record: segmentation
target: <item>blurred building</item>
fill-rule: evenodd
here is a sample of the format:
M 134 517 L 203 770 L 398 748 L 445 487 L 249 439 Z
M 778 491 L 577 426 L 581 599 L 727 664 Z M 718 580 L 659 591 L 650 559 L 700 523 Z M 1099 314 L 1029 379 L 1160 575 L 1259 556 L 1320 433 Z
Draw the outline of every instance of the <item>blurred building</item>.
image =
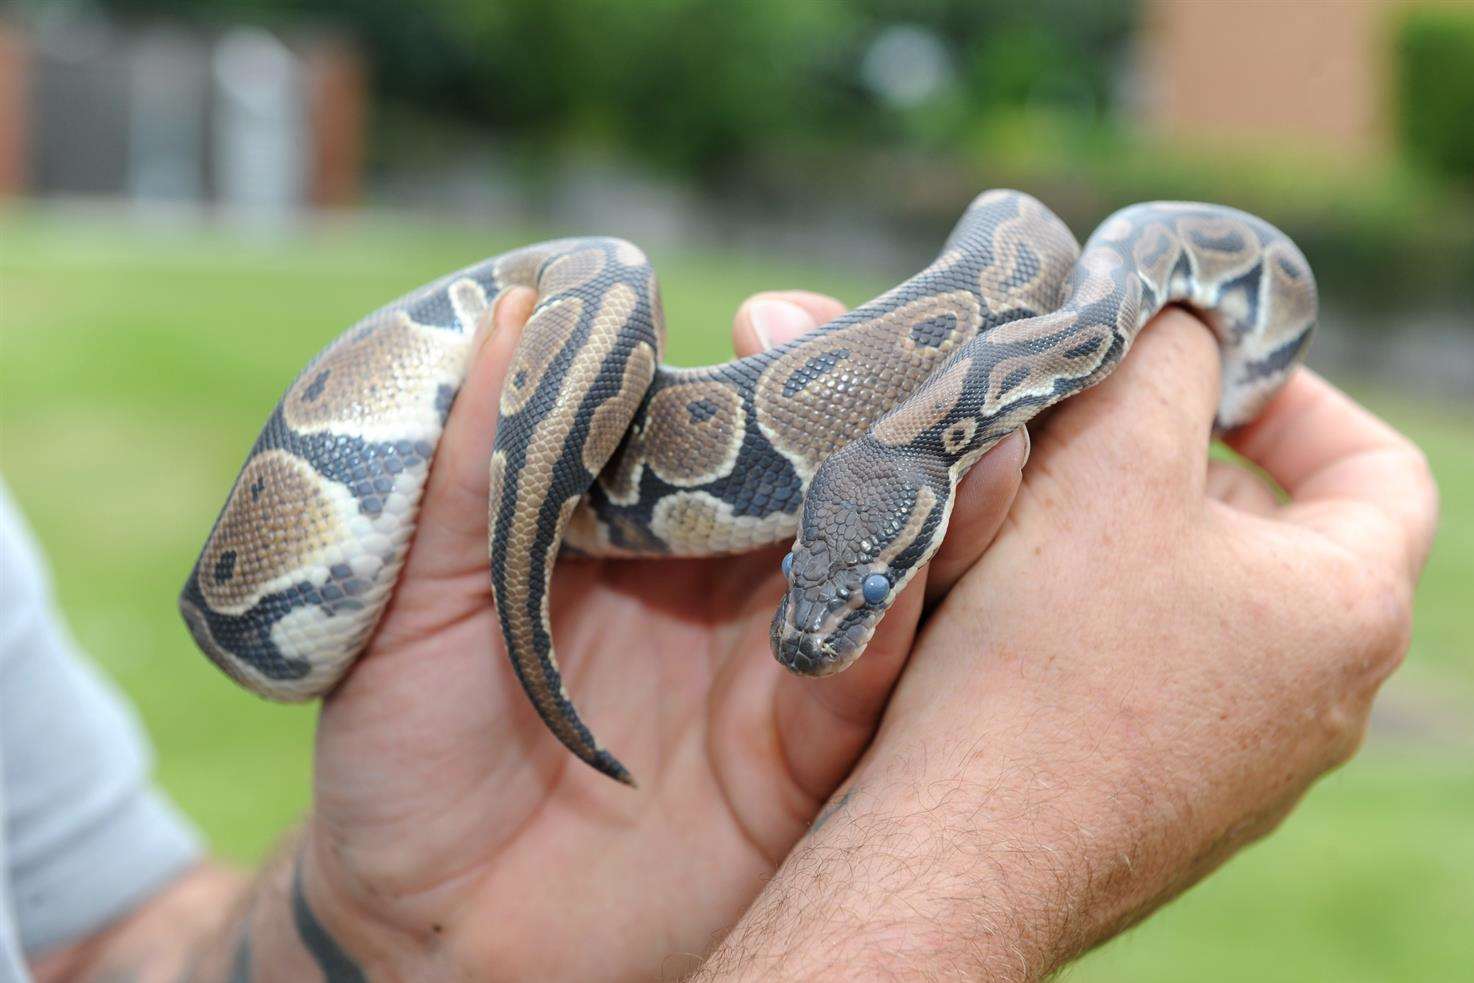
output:
M 286 213 L 304 206 L 335 206 L 354 202 L 360 193 L 366 94 L 362 61 L 355 48 L 333 37 L 280 38 L 256 27 L 205 33 L 167 25 L 123 29 L 96 18 L 20 26 L 0 24 L 0 194 L 120 196 L 139 201 L 212 203 L 258 213 Z
M 1144 113 L 1152 127 L 1169 136 L 1219 141 L 1250 138 L 1369 159 L 1390 151 L 1394 135 L 1389 121 L 1392 62 L 1390 16 L 1400 0 L 1150 0 L 1141 27 Z

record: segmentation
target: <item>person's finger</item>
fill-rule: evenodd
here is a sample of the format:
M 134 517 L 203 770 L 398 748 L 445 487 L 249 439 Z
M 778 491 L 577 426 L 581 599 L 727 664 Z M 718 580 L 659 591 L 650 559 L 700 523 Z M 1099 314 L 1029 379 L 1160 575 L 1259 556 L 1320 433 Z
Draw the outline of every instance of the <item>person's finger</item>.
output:
M 1238 510 L 1260 516 L 1271 516 L 1277 509 L 1279 504 L 1275 491 L 1263 477 L 1238 464 L 1226 460 L 1209 460 L 1205 490 L 1206 497 Z
M 843 777 L 874 732 L 891 691 L 913 647 L 924 601 L 925 573 L 918 575 L 892 604 L 860 658 L 844 671 L 820 679 L 784 673 L 774 695 L 774 712 L 780 741 L 790 750 L 785 754 L 795 781 L 807 793 L 822 799 Z
M 1190 313 L 1172 306 L 1148 323 L 1120 365 L 1100 384 L 1064 402 L 1051 417 L 1047 429 L 1034 435 L 1050 441 L 1088 442 L 1097 449 L 1092 459 L 1126 480 L 1141 481 L 1143 476 L 1185 478 L 1201 488 L 1206 451 L 1219 398 L 1220 357 L 1217 344 L 1209 328 Z
M 1021 428 L 1001 441 L 981 458 L 957 485 L 952 512 L 945 540 L 931 561 L 925 588 L 926 601 L 929 606 L 947 592 L 956 582 L 987 550 L 1005 519 L 1019 486 L 1030 449 L 1030 441 L 1027 429 Z
M 1420 570 L 1430 548 L 1437 517 L 1437 493 L 1424 455 L 1407 439 L 1310 370 L 1300 368 L 1254 422 L 1227 437 L 1230 446 L 1261 467 L 1290 494 L 1292 501 L 1281 514 L 1313 526 L 1332 536 L 1357 555 L 1380 560 L 1391 558 L 1413 575 Z
M 780 681 L 776 700 L 780 734 L 797 747 L 822 742 L 829 750 L 824 756 L 789 756 L 795 777 L 806 790 L 831 789 L 869 738 L 913 646 L 925 602 L 949 588 L 985 549 L 1003 520 L 1021 479 L 1020 470 L 1027 455 L 1027 436 L 1011 435 L 985 455 L 961 482 L 944 546 L 926 571 L 922 571 L 892 604 L 858 662 L 842 672 L 819 680 L 792 676 Z M 933 581 L 942 586 L 934 592 Z
M 789 290 L 758 293 L 744 301 L 734 316 L 733 331 L 734 349 L 739 357 L 745 357 L 788 342 L 804 333 L 837 317 L 845 311 L 844 305 L 834 298 L 808 291 Z
M 469 568 L 484 572 L 486 557 L 487 500 L 489 493 L 489 466 L 502 385 L 524 325 L 531 314 L 537 298 L 530 288 L 515 288 L 499 296 L 473 338 L 466 378 L 449 414 L 427 482 L 417 528 L 401 582 L 408 583 L 425 575 L 432 577 L 458 573 Z

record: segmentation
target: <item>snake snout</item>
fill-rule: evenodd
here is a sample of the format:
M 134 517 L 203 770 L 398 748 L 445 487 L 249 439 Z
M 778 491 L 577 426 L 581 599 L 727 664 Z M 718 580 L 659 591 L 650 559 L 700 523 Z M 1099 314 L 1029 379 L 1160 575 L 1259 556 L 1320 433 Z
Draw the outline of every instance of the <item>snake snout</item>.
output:
M 850 631 L 836 630 L 832 607 L 823 601 L 796 595 L 796 591 L 785 596 L 774 619 L 770 635 L 773 652 L 779 663 L 795 674 L 818 677 L 836 673 L 851 665 L 863 650 L 863 644 L 854 644 L 856 637 Z
M 818 633 L 794 630 L 791 626 L 783 625 L 775 629 L 774 646 L 775 656 L 784 667 L 797 674 L 808 676 L 824 676 L 840 671 L 848 664 L 825 638 Z

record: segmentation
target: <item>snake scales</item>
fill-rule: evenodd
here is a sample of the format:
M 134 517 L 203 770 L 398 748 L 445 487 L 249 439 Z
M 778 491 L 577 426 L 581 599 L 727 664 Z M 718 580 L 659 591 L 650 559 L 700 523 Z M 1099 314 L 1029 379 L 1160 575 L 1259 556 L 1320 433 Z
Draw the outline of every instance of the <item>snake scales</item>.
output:
M 554 734 L 583 761 L 624 782 L 629 772 L 585 728 L 562 686 L 548 624 L 549 577 L 561 549 L 589 555 L 707 555 L 748 550 L 798 535 L 783 564 L 787 586 L 770 634 L 777 659 L 796 673 L 838 672 L 860 655 L 892 600 L 936 550 L 946 530 L 955 483 L 987 449 L 1046 407 L 1099 381 L 1118 363 L 1143 325 L 1167 303 L 1186 303 L 1207 320 L 1219 339 L 1224 366 L 1219 429 L 1247 422 L 1287 376 L 1309 340 L 1317 311 L 1314 277 L 1295 244 L 1260 219 L 1225 207 L 1180 203 L 1137 204 L 1113 215 L 1081 249 L 1062 221 L 1021 192 L 991 191 L 974 200 L 931 265 L 899 286 L 798 340 L 751 357 L 693 370 L 661 365 L 664 323 L 655 275 L 642 251 L 621 239 L 566 239 L 519 249 L 452 274 L 371 314 L 327 346 L 289 386 L 254 445 L 180 597 L 181 611 L 198 645 L 231 677 L 262 696 L 293 701 L 323 694 L 345 673 L 372 634 L 399 574 L 441 429 L 466 371 L 472 335 L 499 293 L 519 284 L 540 295 L 505 383 L 490 470 L 489 535 L 492 590 L 509 656 L 523 686 Z

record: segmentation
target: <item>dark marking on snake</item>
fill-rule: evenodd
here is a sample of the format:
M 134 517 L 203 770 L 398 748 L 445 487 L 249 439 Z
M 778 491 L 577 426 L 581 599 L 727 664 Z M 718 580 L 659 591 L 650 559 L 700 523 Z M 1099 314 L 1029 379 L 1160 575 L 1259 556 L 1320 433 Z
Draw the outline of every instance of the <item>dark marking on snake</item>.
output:
M 691 423 L 701 423 L 715 416 L 718 411 L 718 407 L 708 399 L 700 399 L 690 402 L 687 408 Z
M 1080 358 L 1094 353 L 1100 346 L 1103 340 L 1103 336 L 1095 336 L 1084 341 L 1077 345 L 1066 350 L 1063 354 L 1065 358 L 1070 359 Z
M 303 399 L 307 402 L 314 402 L 321 396 L 327 381 L 331 373 L 331 369 L 323 369 L 316 377 L 303 393 Z
M 952 314 L 944 314 L 936 317 L 925 319 L 914 325 L 909 334 L 912 341 L 918 345 L 934 348 L 940 347 L 957 329 L 957 317 Z
M 851 356 L 851 351 L 845 347 L 824 352 L 809 359 L 785 381 L 782 392 L 785 397 L 792 397 L 803 391 L 811 384 L 830 372 L 841 362 Z

